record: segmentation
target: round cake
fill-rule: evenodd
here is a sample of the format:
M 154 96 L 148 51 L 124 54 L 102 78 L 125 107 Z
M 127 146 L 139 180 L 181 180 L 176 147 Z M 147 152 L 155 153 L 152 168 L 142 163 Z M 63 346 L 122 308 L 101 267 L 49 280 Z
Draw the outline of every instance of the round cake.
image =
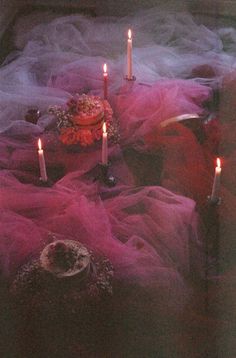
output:
M 57 126 L 59 130 L 59 138 L 62 143 L 66 145 L 70 145 L 79 144 L 84 147 L 91 145 L 96 141 L 100 140 L 102 136 L 102 128 L 104 121 L 106 123 L 108 131 L 112 120 L 113 111 L 107 100 L 102 99 L 96 96 L 83 94 L 81 95 L 76 95 L 67 102 L 67 109 L 54 108 L 50 108 L 49 113 L 55 114 L 58 118 Z
M 104 105 L 103 101 L 99 98 L 94 96 L 89 96 L 84 94 L 79 97 L 77 102 L 76 105 L 76 112 L 78 112 L 74 115 L 73 120 L 74 124 L 76 124 L 80 126 L 88 126 L 95 125 L 102 122 L 104 118 Z

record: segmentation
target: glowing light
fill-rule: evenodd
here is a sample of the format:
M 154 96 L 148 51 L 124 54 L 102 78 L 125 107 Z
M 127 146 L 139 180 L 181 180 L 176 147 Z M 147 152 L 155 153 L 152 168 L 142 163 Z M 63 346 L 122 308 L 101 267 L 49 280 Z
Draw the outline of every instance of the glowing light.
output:
M 38 144 L 38 149 L 41 150 L 42 150 L 42 146 L 41 139 L 39 137 Z
M 107 65 L 106 62 L 103 66 L 103 71 L 105 75 L 107 72 Z
M 128 31 L 128 39 L 131 40 L 132 38 L 132 33 L 130 28 Z
M 103 126 L 103 133 L 106 133 L 106 123 L 104 121 Z
M 220 158 L 217 158 L 216 163 L 217 161 L 217 167 L 220 168 L 221 168 L 221 162 Z

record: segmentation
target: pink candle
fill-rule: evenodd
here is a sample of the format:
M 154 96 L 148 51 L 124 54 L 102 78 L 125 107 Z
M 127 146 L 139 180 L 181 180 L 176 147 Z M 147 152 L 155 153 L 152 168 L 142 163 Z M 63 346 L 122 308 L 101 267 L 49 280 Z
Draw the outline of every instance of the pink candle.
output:
M 218 199 L 219 197 L 220 184 L 221 168 L 221 163 L 220 158 L 217 158 L 217 166 L 215 168 L 215 174 L 213 184 L 211 196 L 211 200 L 213 201 Z
M 108 91 L 108 75 L 107 70 L 107 66 L 106 62 L 103 66 L 103 76 L 104 92 L 104 99 L 107 99 Z
M 103 125 L 103 129 L 102 146 L 102 164 L 107 165 L 108 163 L 108 141 L 106 128 L 106 124 L 104 121 Z
M 39 137 L 38 144 L 38 156 L 39 160 L 40 174 L 40 179 L 44 182 L 46 182 L 48 180 L 46 168 L 44 154 L 44 152 L 42 148 L 42 144 L 40 139 Z
M 127 49 L 127 77 L 130 81 L 131 80 L 133 76 L 132 73 L 132 33 L 130 29 L 128 31 Z

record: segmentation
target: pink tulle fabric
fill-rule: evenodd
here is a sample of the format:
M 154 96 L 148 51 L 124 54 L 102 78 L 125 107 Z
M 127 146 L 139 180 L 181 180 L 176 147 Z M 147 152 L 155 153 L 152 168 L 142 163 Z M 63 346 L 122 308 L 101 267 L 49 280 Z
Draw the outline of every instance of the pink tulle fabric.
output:
M 165 301 L 165 309 L 179 317 L 186 307 L 197 284 L 204 276 L 205 255 L 204 242 L 199 214 L 205 211 L 206 197 L 210 194 L 214 175 L 214 161 L 218 149 L 223 157 L 223 173 L 221 193 L 223 200 L 220 210 L 220 232 L 227 233 L 228 243 L 223 242 L 224 255 L 228 256 L 234 243 L 235 221 L 235 152 L 234 95 L 229 95 L 230 107 L 220 109 L 220 120 L 216 118 L 205 129 L 206 140 L 201 144 L 192 131 L 179 122 L 163 128 L 159 125 L 165 120 L 186 113 L 206 114 L 205 102 L 212 98 L 212 91 L 220 88 L 223 97 L 228 92 L 232 94 L 236 82 L 234 54 L 236 50 L 235 29 L 211 30 L 194 22 L 189 14 L 167 14 L 156 8 L 123 18 L 93 19 L 78 15 L 56 18 L 51 15 L 46 18 L 24 18 L 25 31 L 18 22 L 15 41 L 19 51 L 8 57 L 0 70 L 0 218 L 0 268 L 2 275 L 9 280 L 26 261 L 39 254 L 45 245 L 53 240 L 53 234 L 60 238 L 78 240 L 93 250 L 107 256 L 115 267 L 115 278 L 129 285 L 137 285 L 155 293 L 157 300 L 155 309 L 161 314 Z M 97 178 L 96 164 L 101 161 L 101 142 L 90 148 L 70 150 L 61 144 L 55 131 L 55 118 L 47 113 L 49 105 L 64 105 L 74 93 L 89 93 L 103 96 L 102 65 L 104 61 L 108 63 L 109 88 L 108 98 L 120 127 L 120 142 L 115 144 L 109 141 L 109 156 L 112 174 L 117 178 L 117 185 L 111 189 L 104 186 Z M 127 25 L 134 29 L 134 66 L 135 82 L 126 82 L 125 47 Z M 51 187 L 38 186 L 39 173 L 37 151 L 37 139 L 40 135 L 42 139 L 48 173 L 54 179 Z M 42 114 L 36 126 L 25 121 L 24 117 L 28 109 L 38 107 Z M 145 175 L 138 178 L 130 163 L 138 159 Z M 134 158 L 127 160 L 127 153 L 130 149 L 135 152 Z M 161 156 L 160 167 L 155 160 Z M 196 313 L 197 324 L 202 324 Z M 232 259 L 228 266 L 234 266 Z M 205 294 L 199 289 L 204 300 Z M 232 41 L 226 46 L 229 37 Z
M 125 144 L 132 143 L 137 146 L 140 141 L 144 141 L 144 136 L 154 131 L 160 127 L 160 123 L 165 120 L 179 115 L 185 113 L 192 113 L 203 114 L 203 109 L 202 105 L 210 96 L 210 89 L 206 87 L 199 85 L 192 81 L 170 80 L 163 80 L 157 82 L 151 86 L 146 86 L 143 84 L 134 84 L 130 89 L 129 84 L 120 89 L 120 93 L 116 95 L 114 106 L 115 113 L 118 117 L 120 121 L 120 125 Z

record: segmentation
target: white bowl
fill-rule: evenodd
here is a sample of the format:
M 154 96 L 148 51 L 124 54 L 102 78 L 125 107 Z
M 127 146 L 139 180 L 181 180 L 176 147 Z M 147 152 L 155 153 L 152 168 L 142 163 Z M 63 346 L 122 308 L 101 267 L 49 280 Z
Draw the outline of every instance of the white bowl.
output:
M 42 267 L 47 271 L 48 271 L 54 275 L 59 278 L 70 277 L 75 275 L 79 275 L 83 277 L 88 274 L 90 267 L 91 260 L 89 250 L 78 241 L 68 240 L 58 240 L 51 243 L 44 248 L 40 256 L 40 262 Z M 65 270 L 57 265 L 52 259 L 49 259 L 50 251 L 55 246 L 59 243 L 63 243 L 68 250 L 73 250 L 76 256 L 76 260 L 72 268 Z

